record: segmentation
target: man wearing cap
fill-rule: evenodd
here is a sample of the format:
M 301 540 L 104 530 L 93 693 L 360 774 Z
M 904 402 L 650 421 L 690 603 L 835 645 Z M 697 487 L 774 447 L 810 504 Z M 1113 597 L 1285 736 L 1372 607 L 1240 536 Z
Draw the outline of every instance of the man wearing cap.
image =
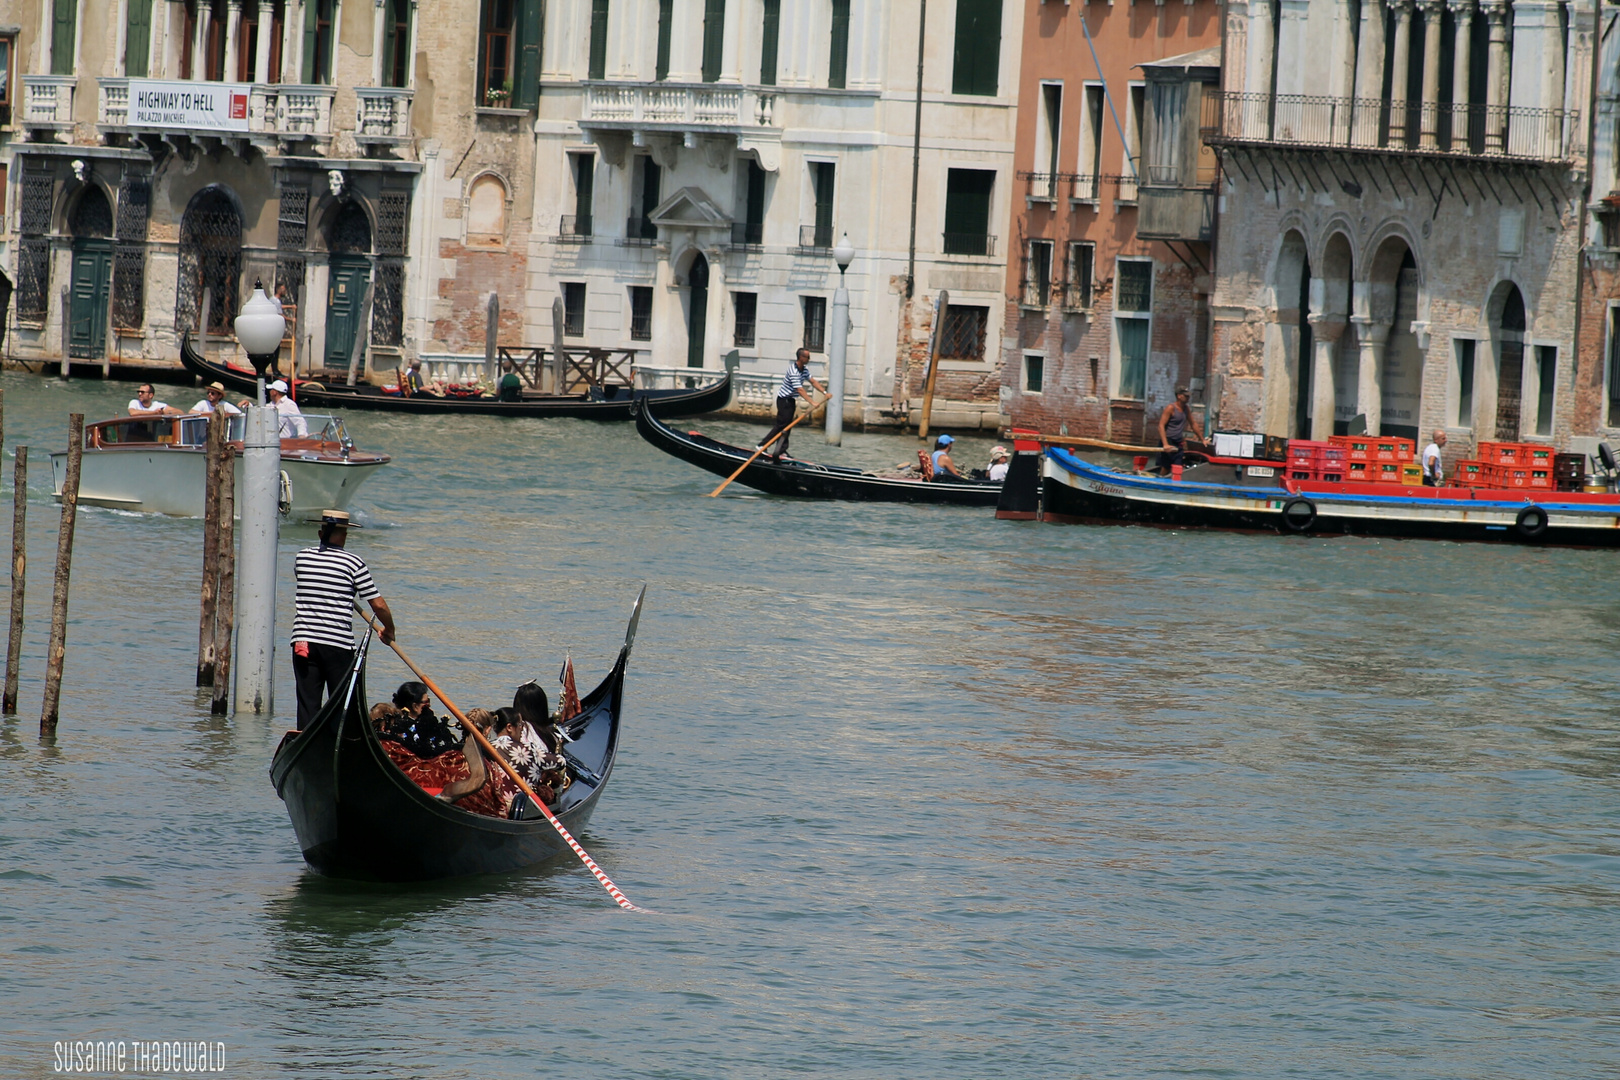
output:
M 208 385 L 205 389 L 205 398 L 194 405 L 190 411 L 193 414 L 210 414 L 218 411 L 230 416 L 241 415 L 241 410 L 235 406 L 224 400 L 226 389 L 222 383 L 216 381 Z
M 990 456 L 990 463 L 986 473 L 991 481 L 1001 482 L 1005 480 L 1009 468 L 1010 456 L 1008 452 L 1003 446 L 997 445 L 992 448 Z
M 297 404 L 288 395 L 288 384 L 279 378 L 266 387 L 271 406 L 275 408 L 280 416 L 280 435 L 284 438 L 301 438 L 307 436 L 307 425 Z
M 941 434 L 936 441 L 936 446 L 931 456 L 933 468 L 933 479 L 940 480 L 948 476 L 959 479 L 966 479 L 950 457 L 950 447 L 955 441 L 953 437 L 947 434 Z
M 320 517 L 319 545 L 301 550 L 295 558 L 295 618 L 292 640 L 298 728 L 302 730 L 316 717 L 326 696 L 336 691 L 354 659 L 353 606 L 356 599 L 366 600 L 382 625 L 381 640 L 386 645 L 394 640 L 394 621 L 388 604 L 380 595 L 363 560 L 344 549 L 351 524 L 348 513 L 338 510 L 325 510 Z
M 1178 386 L 1175 390 L 1175 400 L 1163 409 L 1158 427 L 1161 444 L 1158 466 L 1159 475 L 1169 475 L 1173 467 L 1182 465 L 1186 438 L 1190 437 L 1202 445 L 1205 441 L 1192 422 L 1190 410 L 1190 394 L 1187 388 Z

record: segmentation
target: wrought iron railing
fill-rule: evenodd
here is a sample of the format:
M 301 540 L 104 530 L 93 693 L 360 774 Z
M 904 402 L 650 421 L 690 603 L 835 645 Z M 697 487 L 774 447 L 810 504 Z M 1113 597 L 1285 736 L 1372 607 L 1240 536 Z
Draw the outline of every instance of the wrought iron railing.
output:
M 731 226 L 731 247 L 736 248 L 759 248 L 763 242 L 763 222 L 734 222 Z
M 580 215 L 563 215 L 560 219 L 557 240 L 567 243 L 588 243 L 593 235 L 592 215 L 586 214 Z
M 1074 201 L 1087 202 L 1095 202 L 1100 198 L 1101 179 L 1100 175 L 1096 173 L 1073 174 L 1070 178 L 1070 189 L 1069 198 Z
M 1547 162 L 1568 160 L 1579 133 L 1579 110 L 1473 104 L 1255 93 L 1242 93 L 1205 90 L 1200 134 L 1206 141 L 1219 144 L 1269 144 L 1327 149 L 1378 150 Z
M 833 245 L 833 228 L 829 225 L 802 225 L 800 230 L 799 247 L 803 249 L 822 251 L 831 249 Z
M 943 243 L 942 250 L 944 254 L 989 257 L 994 256 L 996 237 L 987 233 L 971 232 L 945 232 L 942 237 Z
M 631 216 L 627 218 L 624 236 L 626 243 L 633 246 L 638 245 L 655 243 L 658 239 L 658 227 L 649 219 L 643 216 Z
M 1027 181 L 1026 196 L 1031 199 L 1047 201 L 1056 201 L 1062 183 L 1068 178 L 1068 174 L 1052 172 L 1022 172 L 1019 177 Z

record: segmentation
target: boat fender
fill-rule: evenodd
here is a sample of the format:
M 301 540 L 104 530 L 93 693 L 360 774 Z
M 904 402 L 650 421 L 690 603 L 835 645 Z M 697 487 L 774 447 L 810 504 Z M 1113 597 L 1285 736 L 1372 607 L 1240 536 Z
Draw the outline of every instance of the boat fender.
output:
M 284 515 L 290 512 L 292 505 L 292 487 L 290 477 L 285 470 L 279 472 L 278 505 L 279 512 Z
M 1547 512 L 1536 504 L 1530 504 L 1521 509 L 1516 518 L 1514 529 L 1520 537 L 1531 540 L 1538 539 L 1546 532 L 1549 522 Z
M 1312 501 L 1301 496 L 1296 496 L 1284 502 L 1281 508 L 1281 523 L 1284 530 L 1301 534 L 1308 532 L 1314 524 L 1317 516 L 1317 509 Z

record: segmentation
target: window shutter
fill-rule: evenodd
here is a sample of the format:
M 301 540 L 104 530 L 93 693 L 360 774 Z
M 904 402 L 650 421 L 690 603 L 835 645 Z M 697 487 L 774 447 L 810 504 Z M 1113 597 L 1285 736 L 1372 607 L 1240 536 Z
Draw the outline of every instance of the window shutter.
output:
M 301 79 L 304 84 L 311 85 L 316 82 L 315 62 L 317 48 L 318 0 L 306 0 L 304 5 L 305 19 Z
M 150 46 L 151 0 L 127 0 L 125 75 L 129 77 L 144 78 L 148 73 Z
M 655 79 L 661 81 L 668 77 L 670 59 L 673 4 L 673 0 L 659 0 L 659 13 Z
M 593 0 L 592 5 L 590 47 L 588 78 L 595 80 L 604 79 L 609 15 L 609 0 Z
M 74 53 L 76 26 L 77 0 L 54 0 L 51 54 L 51 73 L 55 75 L 74 75 Z
M 997 93 L 998 85 L 1002 13 L 1002 0 L 958 0 L 954 47 L 952 92 L 958 94 L 993 96 Z
M 388 0 L 381 13 L 384 23 L 383 74 L 383 85 L 390 86 L 394 85 L 393 74 L 396 64 L 397 50 L 402 47 L 397 34 L 396 0 Z M 268 28 L 264 28 L 260 32 L 267 32 Z
M 519 54 L 513 92 L 515 108 L 534 108 L 538 106 L 544 10 L 542 0 L 525 0 L 517 11 Z
M 828 85 L 832 88 L 844 88 L 846 84 L 850 13 L 850 0 L 832 0 L 832 18 Z
M 705 0 L 705 11 L 703 28 L 702 77 L 703 82 L 717 82 L 721 72 L 726 0 Z
M 778 58 L 778 45 L 780 33 L 780 0 L 763 0 L 762 38 L 760 84 L 771 86 L 776 85 Z

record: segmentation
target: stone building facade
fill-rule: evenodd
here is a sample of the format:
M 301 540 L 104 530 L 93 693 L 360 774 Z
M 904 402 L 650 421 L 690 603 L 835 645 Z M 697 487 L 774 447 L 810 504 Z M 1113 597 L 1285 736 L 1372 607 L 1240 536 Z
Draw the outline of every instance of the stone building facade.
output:
M 1585 217 L 1582 271 L 1579 280 L 1581 303 L 1577 312 L 1580 364 L 1575 379 L 1574 431 L 1587 437 L 1586 442 L 1620 441 L 1620 31 L 1620 7 L 1606 2 L 1597 9 L 1599 49 L 1595 95 L 1592 105 L 1591 179 Z
M 1012 208 L 1003 333 L 1003 392 L 1013 424 L 1050 433 L 1140 442 L 1178 385 L 1193 383 L 1201 394 L 1208 343 L 1216 169 L 1214 153 L 1198 138 L 1202 89 L 1218 86 L 1221 18 L 1216 0 L 1163 4 L 1059 4 L 1026 0 L 1016 159 L 1020 187 Z
M 845 235 L 857 253 L 845 276 L 851 295 L 846 412 L 850 424 L 894 422 L 917 414 L 938 291 L 951 292 L 933 424 L 993 428 L 1000 424 L 1000 310 L 1006 238 L 996 235 L 1015 197 L 1012 160 L 1022 5 L 996 0 L 929 4 L 925 27 L 917 0 L 551 0 L 541 14 L 541 64 L 527 334 L 533 344 L 551 343 L 554 301 L 562 302 L 565 343 L 628 352 L 650 369 L 718 368 L 734 349 L 742 370 L 777 373 L 800 345 L 812 349 L 814 372 L 823 372 L 838 270 L 831 251 Z
M 1576 304 L 1586 197 L 1595 10 L 1590 0 L 1411 1 L 1251 0 L 1226 7 L 1224 89 L 1205 110 L 1205 138 L 1220 148 L 1222 171 L 1212 350 L 1221 426 L 1317 439 L 1365 423 L 1367 432 L 1419 438 L 1440 427 L 1450 434 L 1447 461 L 1470 455 L 1484 439 L 1569 441 L 1593 432 L 1571 389 L 1591 377 L 1586 353 L 1577 357 Z

